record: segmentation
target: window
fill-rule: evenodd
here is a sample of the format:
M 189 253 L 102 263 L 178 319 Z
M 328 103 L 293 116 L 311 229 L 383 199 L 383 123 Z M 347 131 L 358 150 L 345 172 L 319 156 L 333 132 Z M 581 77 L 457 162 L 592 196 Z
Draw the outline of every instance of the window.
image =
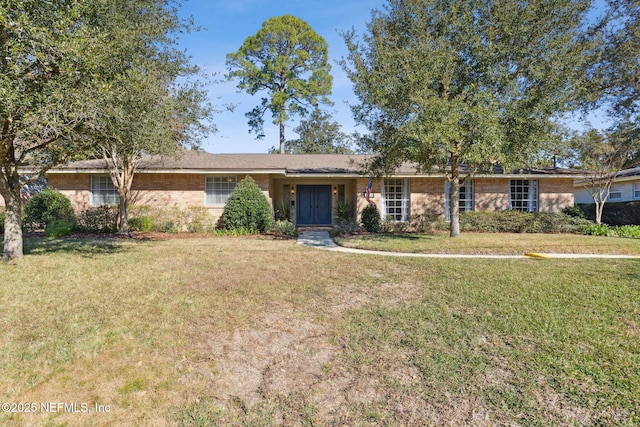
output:
M 618 200 L 622 199 L 622 191 L 620 187 L 616 186 L 611 186 L 610 189 L 609 196 L 609 200 Z
M 236 176 L 207 176 L 205 179 L 205 205 L 224 205 L 235 188 L 236 184 Z
M 473 180 L 467 180 L 464 185 L 460 186 L 459 197 L 459 212 L 474 211 L 474 185 Z M 451 183 L 448 181 L 446 181 L 445 186 L 445 220 L 450 222 L 450 191 Z
M 118 204 L 119 202 L 119 196 L 117 191 L 114 186 L 110 176 L 91 176 L 91 205 L 96 206 Z
M 633 188 L 634 199 L 640 199 L 640 183 L 634 183 Z
M 535 180 L 511 180 L 510 187 L 510 209 L 514 210 L 532 212 L 538 212 L 538 182 Z
M 382 182 L 382 206 L 381 213 L 383 221 L 387 219 L 392 221 L 399 222 L 407 221 L 409 216 L 409 183 L 407 179 L 384 179 Z

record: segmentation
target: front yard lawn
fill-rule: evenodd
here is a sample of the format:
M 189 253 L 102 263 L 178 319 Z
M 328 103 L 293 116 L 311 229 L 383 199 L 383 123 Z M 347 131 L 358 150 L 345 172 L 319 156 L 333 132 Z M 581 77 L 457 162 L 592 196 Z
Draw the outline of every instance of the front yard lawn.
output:
M 18 262 L 0 263 L 0 401 L 8 403 L 0 414 L 1 425 L 177 425 L 184 426 L 230 425 L 639 425 L 640 413 L 640 260 L 494 260 L 414 259 L 328 252 L 301 246 L 292 241 L 247 237 L 217 237 L 147 241 L 66 239 L 53 241 L 37 239 L 27 242 L 27 256 Z
M 345 247 L 373 250 L 418 253 L 491 254 L 521 254 L 531 252 L 554 253 L 608 254 L 640 255 L 640 239 L 633 239 L 613 237 L 602 237 L 568 234 L 531 234 L 499 233 L 462 233 L 459 238 L 452 239 L 445 232 L 436 234 L 379 234 L 340 236 L 335 239 L 338 244 Z

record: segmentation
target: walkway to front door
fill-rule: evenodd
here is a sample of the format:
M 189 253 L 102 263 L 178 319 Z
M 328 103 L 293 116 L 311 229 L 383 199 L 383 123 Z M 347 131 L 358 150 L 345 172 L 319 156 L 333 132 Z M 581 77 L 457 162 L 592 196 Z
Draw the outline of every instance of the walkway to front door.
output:
M 297 185 L 297 208 L 296 221 L 297 225 L 331 225 L 332 221 L 332 198 L 330 185 Z

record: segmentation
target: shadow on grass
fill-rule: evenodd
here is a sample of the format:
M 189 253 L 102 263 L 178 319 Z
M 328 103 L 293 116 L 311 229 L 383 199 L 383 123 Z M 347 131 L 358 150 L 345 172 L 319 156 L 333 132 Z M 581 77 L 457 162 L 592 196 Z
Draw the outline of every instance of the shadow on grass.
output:
M 61 253 L 78 254 L 89 257 L 91 256 L 124 252 L 129 249 L 123 246 L 120 240 L 112 238 L 82 238 L 76 237 L 57 239 L 50 239 L 42 237 L 32 237 L 24 239 L 24 255 L 43 255 L 57 253 Z
M 408 240 L 413 241 L 417 240 L 430 239 L 431 237 L 420 234 L 421 235 L 413 234 L 408 234 L 383 233 L 379 234 L 374 234 L 369 236 L 365 236 L 364 239 L 379 240 L 385 240 L 389 241 L 396 240 Z

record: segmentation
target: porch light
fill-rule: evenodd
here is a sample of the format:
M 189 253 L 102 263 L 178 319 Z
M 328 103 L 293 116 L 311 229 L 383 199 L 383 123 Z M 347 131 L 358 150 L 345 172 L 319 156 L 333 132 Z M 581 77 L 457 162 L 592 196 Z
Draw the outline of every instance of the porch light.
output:
M 290 189 L 290 194 L 293 195 L 295 194 L 295 186 L 292 185 Z
M 334 186 L 333 189 L 333 195 L 337 195 L 338 192 L 337 187 L 338 186 Z

